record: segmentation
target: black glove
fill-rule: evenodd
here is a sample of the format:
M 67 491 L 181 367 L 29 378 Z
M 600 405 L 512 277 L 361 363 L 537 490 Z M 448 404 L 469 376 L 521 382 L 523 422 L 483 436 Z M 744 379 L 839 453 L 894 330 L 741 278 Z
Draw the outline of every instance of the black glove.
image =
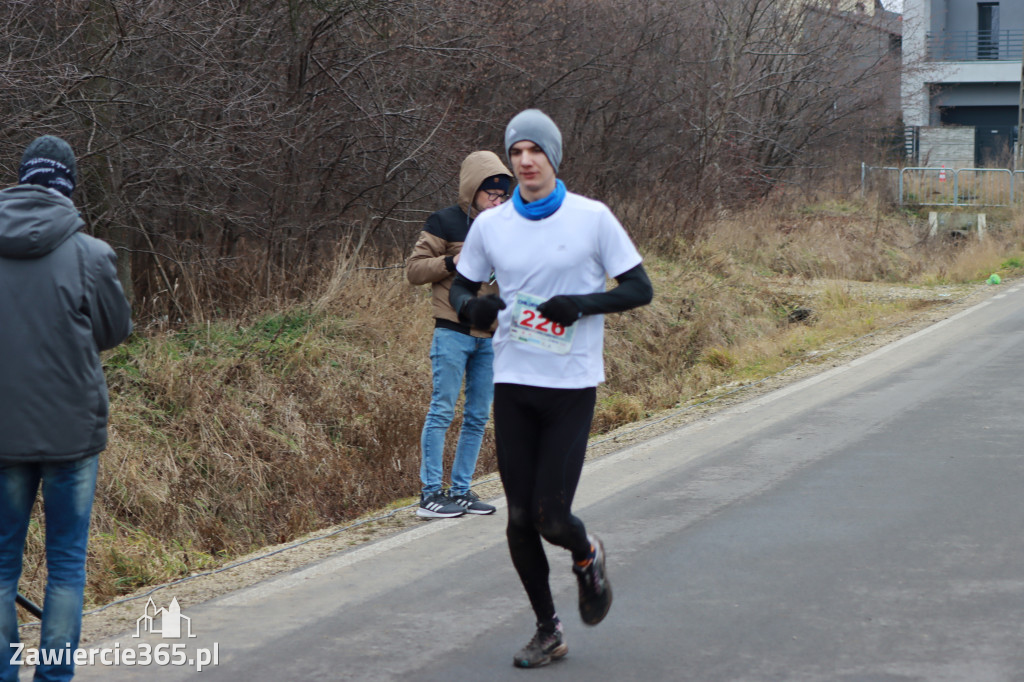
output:
M 499 295 L 491 294 L 485 296 L 472 298 L 466 301 L 461 310 L 461 316 L 468 320 L 471 326 L 479 330 L 488 330 L 496 319 L 499 311 L 506 308 L 506 304 Z
M 582 317 L 583 314 L 579 306 L 575 301 L 572 296 L 563 295 L 559 295 L 551 298 L 538 306 L 537 309 L 545 318 L 564 327 L 569 327 Z

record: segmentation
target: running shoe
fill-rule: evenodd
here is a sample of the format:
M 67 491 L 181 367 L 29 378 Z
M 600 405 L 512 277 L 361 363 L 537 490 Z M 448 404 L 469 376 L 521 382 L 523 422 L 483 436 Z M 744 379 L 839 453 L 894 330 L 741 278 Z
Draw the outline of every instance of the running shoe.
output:
M 564 640 L 562 623 L 558 622 L 553 632 L 546 632 L 538 628 L 535 634 L 528 644 L 515 654 L 514 665 L 521 668 L 533 668 L 542 666 L 565 656 L 568 652 L 568 647 Z
M 493 514 L 496 510 L 496 507 L 481 501 L 479 497 L 474 491 L 470 490 L 463 494 L 454 494 L 450 496 L 450 499 L 464 508 L 465 512 L 470 514 L 485 515 Z
M 579 607 L 581 618 L 586 625 L 596 625 L 602 621 L 609 611 L 612 601 L 612 590 L 606 573 L 605 556 L 602 542 L 595 536 L 587 535 L 594 550 L 594 554 L 588 564 L 583 566 L 574 563 L 573 570 L 578 580 L 579 594 Z
M 463 506 L 455 502 L 449 497 L 445 491 L 440 490 L 430 494 L 421 493 L 421 499 L 416 513 L 418 516 L 426 518 L 452 518 L 462 516 L 466 511 Z

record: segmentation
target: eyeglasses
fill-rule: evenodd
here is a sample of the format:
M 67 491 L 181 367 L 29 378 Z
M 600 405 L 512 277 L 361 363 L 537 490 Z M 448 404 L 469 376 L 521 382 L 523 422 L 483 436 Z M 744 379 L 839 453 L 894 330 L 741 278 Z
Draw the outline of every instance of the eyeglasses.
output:
M 510 198 L 510 195 L 500 190 L 484 190 L 488 198 L 492 201 L 499 201 L 503 202 Z

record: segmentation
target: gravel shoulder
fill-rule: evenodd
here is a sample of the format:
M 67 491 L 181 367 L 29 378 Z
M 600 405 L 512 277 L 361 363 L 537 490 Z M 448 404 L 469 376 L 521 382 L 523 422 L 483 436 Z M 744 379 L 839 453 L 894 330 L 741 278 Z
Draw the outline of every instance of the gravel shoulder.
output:
M 694 400 L 692 404 L 666 411 L 592 439 L 588 452 L 588 459 L 598 458 L 706 417 L 716 412 L 849 362 L 981 302 L 1005 288 L 980 284 L 931 287 L 924 288 L 874 283 L 842 282 L 853 294 L 864 300 L 918 299 L 921 305 L 886 327 L 833 348 L 818 349 L 783 372 L 749 385 L 733 384 L 721 387 Z M 286 572 L 294 571 L 338 553 L 385 538 L 421 523 L 430 523 L 415 516 L 415 501 L 410 498 L 346 524 L 321 530 L 290 543 L 265 548 L 215 571 L 197 574 L 168 585 L 145 589 L 111 604 L 87 612 L 83 620 L 82 645 L 94 643 L 133 629 L 150 593 L 159 605 L 176 598 L 184 609 Z M 478 480 L 474 487 L 484 500 L 500 497 L 503 492 L 496 473 Z M 28 644 L 38 633 L 37 625 L 23 627 L 23 637 Z M 819 282 L 800 286 L 801 293 L 807 293 L 816 286 L 824 287 L 829 283 Z

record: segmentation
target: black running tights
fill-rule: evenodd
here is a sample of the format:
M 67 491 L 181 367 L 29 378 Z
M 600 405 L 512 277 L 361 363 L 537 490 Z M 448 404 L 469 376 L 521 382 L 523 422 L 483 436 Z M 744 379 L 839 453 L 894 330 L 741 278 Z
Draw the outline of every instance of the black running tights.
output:
M 584 524 L 571 513 L 571 506 L 582 469 L 596 398 L 596 388 L 558 389 L 498 383 L 494 388 L 494 418 L 498 464 L 508 506 L 507 538 L 511 557 L 540 624 L 550 621 L 556 614 L 549 583 L 549 566 L 541 538 L 570 551 L 574 561 L 586 560 L 590 547 Z

